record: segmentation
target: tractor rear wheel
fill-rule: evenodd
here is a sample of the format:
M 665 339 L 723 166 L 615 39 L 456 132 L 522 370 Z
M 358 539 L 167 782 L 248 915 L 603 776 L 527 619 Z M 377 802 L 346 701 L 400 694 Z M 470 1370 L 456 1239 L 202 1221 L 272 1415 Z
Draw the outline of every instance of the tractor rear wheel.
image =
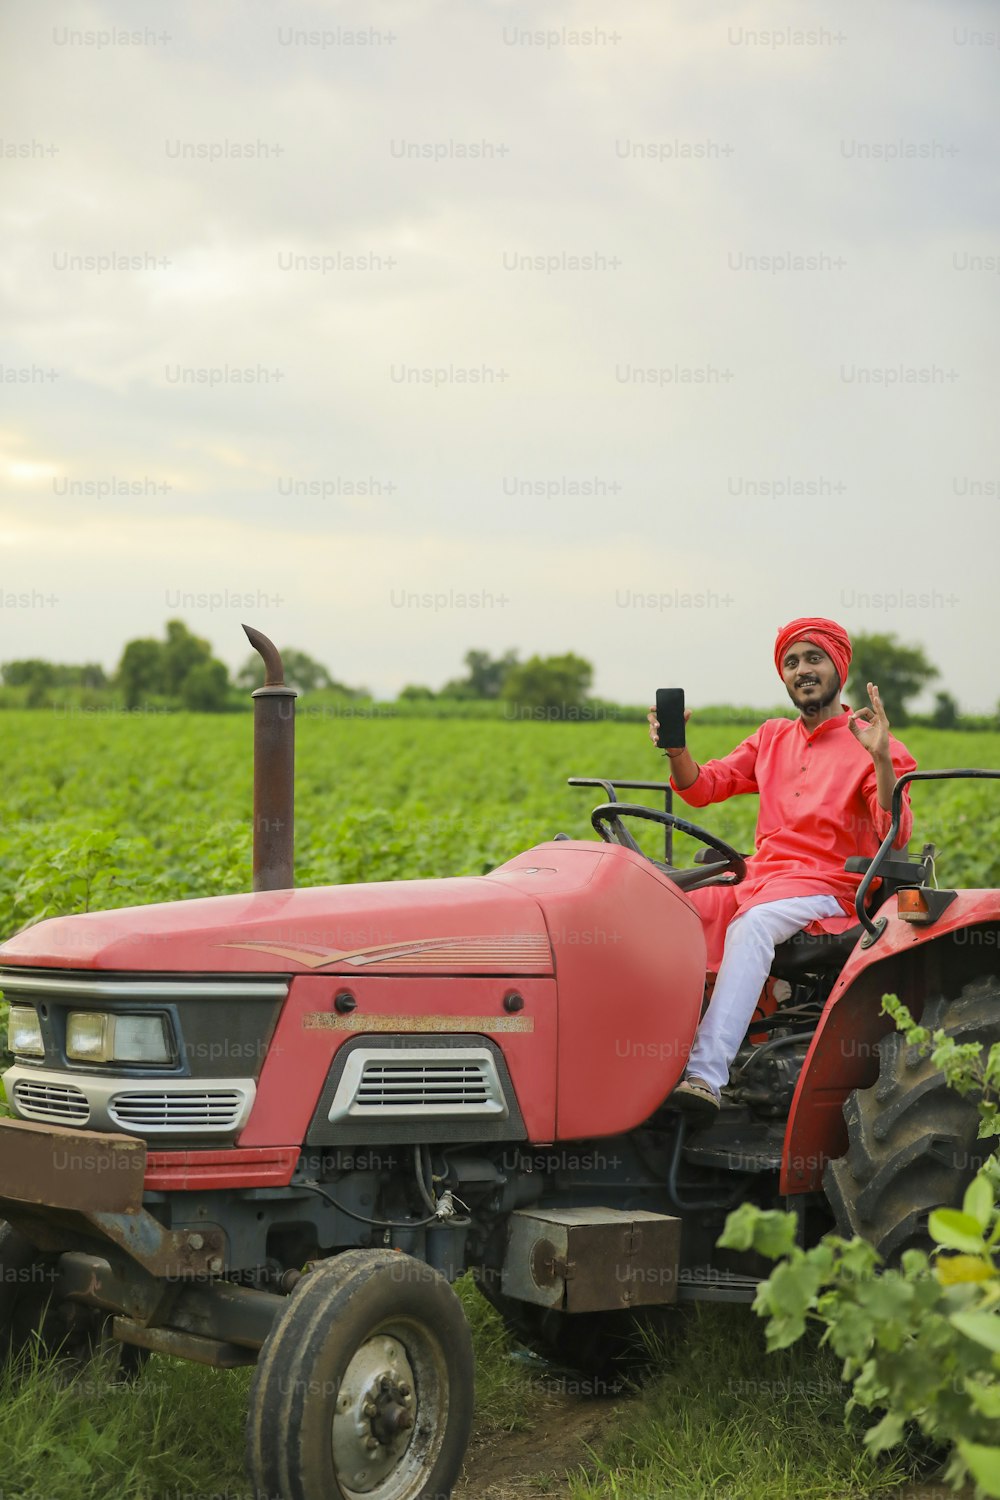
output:
M 622 1377 L 637 1376 L 655 1362 L 657 1342 L 662 1343 L 683 1316 L 676 1306 L 587 1313 L 567 1313 L 511 1298 L 495 1289 L 491 1275 L 477 1276 L 477 1287 L 498 1313 L 509 1333 L 521 1344 L 555 1364 L 576 1370 L 609 1388 L 605 1391 L 597 1387 L 593 1394 L 616 1394 L 621 1388 Z
M 844 1156 L 826 1165 L 824 1187 L 842 1236 L 858 1235 L 871 1243 L 887 1262 L 896 1263 L 907 1248 L 930 1249 L 927 1218 L 936 1207 L 959 1205 L 966 1187 L 990 1152 L 989 1143 L 978 1139 L 978 1114 L 974 1097 L 960 1096 L 921 1050 L 907 1045 L 899 1031 L 891 1031 L 879 1042 L 880 1066 L 878 1079 L 872 1087 L 854 1090 L 843 1104 L 850 1148 Z M 970 982 L 956 999 L 935 998 L 927 1003 L 920 1023 L 932 1031 L 939 1028 L 958 1043 L 982 1043 L 984 1055 L 1000 1037 L 1000 982 L 993 976 Z
M 471 1427 L 474 1396 L 474 1365 L 471 1335 L 461 1304 L 444 1277 L 422 1262 L 395 1251 L 358 1249 L 343 1252 L 304 1275 L 263 1345 L 251 1392 L 247 1433 L 247 1463 L 257 1496 L 271 1500 L 445 1500 L 459 1475 Z

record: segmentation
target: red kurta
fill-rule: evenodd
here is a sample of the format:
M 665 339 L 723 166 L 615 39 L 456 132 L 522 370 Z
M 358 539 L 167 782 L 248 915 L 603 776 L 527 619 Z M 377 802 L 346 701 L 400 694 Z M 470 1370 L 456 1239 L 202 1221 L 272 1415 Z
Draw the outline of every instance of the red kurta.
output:
M 710 967 L 717 968 L 725 925 L 739 912 L 757 904 L 797 896 L 831 893 L 840 903 L 845 916 L 811 923 L 806 931 L 841 932 L 855 922 L 854 900 L 862 876 L 844 871 L 845 859 L 857 855 L 873 857 L 890 826 L 890 814 L 879 807 L 874 760 L 849 730 L 849 709 L 809 730 L 804 720 L 770 719 L 725 757 L 702 764 L 695 782 L 682 791 L 671 778 L 672 789 L 688 804 L 697 808 L 741 794 L 760 793 L 754 855 L 748 861 L 747 879 L 730 891 L 718 886 L 691 894 L 706 923 Z M 890 735 L 890 754 L 897 776 L 916 768 L 916 762 L 903 744 Z M 893 847 L 905 847 L 913 830 L 908 787 L 904 790 L 900 830 Z

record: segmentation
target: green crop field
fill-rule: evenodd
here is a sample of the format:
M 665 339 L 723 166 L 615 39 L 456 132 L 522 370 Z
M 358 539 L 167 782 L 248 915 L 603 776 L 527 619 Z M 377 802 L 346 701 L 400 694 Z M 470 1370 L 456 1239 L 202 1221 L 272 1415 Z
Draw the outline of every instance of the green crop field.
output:
M 9 711 L 0 715 L 5 730 L 0 809 L 0 937 L 50 914 L 247 890 L 250 886 L 252 725 L 249 716 L 132 715 Z M 588 813 L 602 793 L 566 787 L 568 775 L 658 778 L 665 764 L 637 724 L 350 718 L 308 712 L 298 722 L 296 875 L 299 885 L 481 873 L 557 831 L 592 838 Z M 748 1309 L 705 1309 L 683 1354 L 667 1358 L 660 1382 L 630 1407 L 574 1486 L 515 1491 L 583 1496 L 726 1496 L 869 1495 L 901 1484 L 904 1468 L 878 1464 L 860 1449 L 859 1428 L 844 1432 L 836 1363 L 825 1349 L 765 1362 L 763 1340 Z M 151 1500 L 246 1495 L 240 1462 L 247 1379 L 154 1358 L 136 1388 L 114 1385 L 97 1367 L 71 1384 L 47 1371 L 0 1379 L 0 1492 L 5 1500 Z M 914 789 L 915 850 L 928 839 L 939 847 L 940 883 L 1000 886 L 1000 784 L 958 782 Z M 479 1356 L 479 1430 L 526 1428 L 538 1419 L 538 1386 L 507 1363 L 504 1334 L 467 1288 Z M 922 767 L 1000 766 L 1000 734 L 920 731 L 903 734 Z M 755 799 L 742 798 L 691 816 L 745 850 L 752 848 Z M 751 730 L 697 725 L 688 730 L 692 751 L 700 760 L 723 753 Z M 645 848 L 657 853 L 657 831 L 639 831 Z M 679 861 L 689 862 L 695 846 L 678 842 Z
M 250 887 L 252 728 L 249 716 L 7 713 L 0 807 L 0 936 L 44 915 L 246 890 Z M 590 838 L 589 811 L 603 794 L 565 786 L 568 775 L 658 779 L 664 764 L 640 725 L 325 717 L 303 713 L 297 726 L 296 877 L 301 885 L 483 872 L 558 831 Z M 958 782 L 914 789 L 915 851 L 927 839 L 939 845 L 939 879 L 965 885 L 1000 884 L 1000 786 Z M 1000 734 L 968 734 L 914 729 L 906 740 L 923 769 L 971 765 L 1000 769 Z M 744 850 L 752 847 L 756 799 L 745 797 L 691 815 Z M 695 720 L 689 734 L 694 755 L 701 760 L 724 753 L 750 730 L 732 726 L 699 729 Z M 639 842 L 656 853 L 657 830 L 641 829 Z M 678 839 L 678 861 L 689 862 L 695 846 Z

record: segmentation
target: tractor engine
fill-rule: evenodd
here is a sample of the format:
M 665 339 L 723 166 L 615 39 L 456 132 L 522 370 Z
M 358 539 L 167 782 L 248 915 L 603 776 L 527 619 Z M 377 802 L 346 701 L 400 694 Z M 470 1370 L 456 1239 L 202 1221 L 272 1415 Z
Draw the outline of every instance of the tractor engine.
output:
M 749 1106 L 753 1114 L 771 1118 L 787 1117 L 812 1036 L 794 1033 L 789 1035 L 775 1036 L 757 1045 L 744 1042 L 730 1068 L 730 1086 L 727 1092 L 733 1101 Z

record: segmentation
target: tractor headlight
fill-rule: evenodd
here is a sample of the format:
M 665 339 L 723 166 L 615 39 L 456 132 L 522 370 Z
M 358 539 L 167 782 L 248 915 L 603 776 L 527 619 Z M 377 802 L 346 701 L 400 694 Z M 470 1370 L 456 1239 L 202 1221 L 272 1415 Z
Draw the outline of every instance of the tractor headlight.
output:
M 66 1047 L 67 1057 L 75 1061 L 94 1063 L 120 1062 L 160 1064 L 172 1062 L 170 1039 L 164 1016 L 155 1014 L 113 1014 L 90 1011 L 76 1011 L 69 1014 L 67 1021 Z
M 153 1014 L 111 1016 L 113 1031 L 113 1057 L 117 1062 L 168 1063 L 172 1060 L 172 1050 L 166 1020 L 162 1015 Z
M 44 1046 L 38 1014 L 34 1006 L 19 1006 L 11 1004 L 9 1008 L 7 1050 L 13 1054 L 37 1056 L 44 1056 Z
M 71 1012 L 68 1018 L 66 1048 L 68 1057 L 76 1061 L 91 1062 L 106 1062 L 111 1060 L 112 1023 L 114 1018 L 105 1013 L 91 1012 Z

